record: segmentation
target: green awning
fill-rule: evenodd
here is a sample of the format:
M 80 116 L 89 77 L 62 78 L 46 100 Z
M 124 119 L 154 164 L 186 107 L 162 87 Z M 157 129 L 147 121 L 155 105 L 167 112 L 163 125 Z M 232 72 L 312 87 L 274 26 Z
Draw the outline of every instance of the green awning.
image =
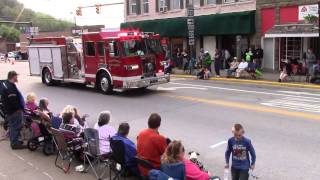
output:
M 255 11 L 247 11 L 245 12 L 238 12 L 234 13 L 218 14 L 201 16 L 195 17 L 196 33 L 196 34 L 201 35 L 235 35 L 254 34 L 255 32 Z
M 187 29 L 186 18 L 182 17 L 178 18 L 163 19 L 151 20 L 141 21 L 122 23 L 121 25 L 121 29 L 125 29 L 129 28 L 138 29 L 145 32 L 154 32 L 158 34 L 163 37 L 185 37 L 187 33 Z
M 248 11 L 244 12 L 229 13 L 221 14 L 217 14 L 201 16 L 195 16 L 195 24 L 196 28 L 195 33 L 197 36 L 202 35 L 204 36 L 209 35 L 238 35 L 251 34 L 255 33 L 255 11 Z M 130 28 L 139 29 L 146 32 L 154 32 L 159 34 L 163 37 L 187 37 L 187 26 L 186 17 L 180 17 L 178 18 L 160 19 L 122 23 L 121 26 L 122 29 Z

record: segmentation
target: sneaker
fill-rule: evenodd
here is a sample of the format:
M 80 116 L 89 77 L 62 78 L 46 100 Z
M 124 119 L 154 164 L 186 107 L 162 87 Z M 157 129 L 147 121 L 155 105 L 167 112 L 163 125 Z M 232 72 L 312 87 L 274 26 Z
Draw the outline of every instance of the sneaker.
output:
M 28 147 L 26 145 L 20 144 L 14 144 L 16 145 L 11 145 L 11 148 L 14 150 L 26 149 Z

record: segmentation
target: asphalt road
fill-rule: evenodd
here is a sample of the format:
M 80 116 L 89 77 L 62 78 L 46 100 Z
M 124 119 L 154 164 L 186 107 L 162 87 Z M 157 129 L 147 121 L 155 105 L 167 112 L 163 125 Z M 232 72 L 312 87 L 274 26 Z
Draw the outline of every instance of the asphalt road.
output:
M 40 78 L 28 76 L 28 63 L 19 63 L 12 65 L 0 63 L 0 79 L 6 78 L 6 73 L 13 68 L 20 73 L 18 86 L 24 94 L 34 92 L 40 97 L 47 97 L 50 101 L 50 107 L 53 112 L 59 113 L 66 104 L 76 105 L 82 113 L 90 114 L 89 124 L 93 125 L 96 121 L 98 113 L 103 110 L 110 110 L 112 114 L 112 124 L 116 127 L 121 122 L 129 122 L 131 126 L 130 138 L 134 140 L 139 131 L 147 126 L 147 118 L 153 111 L 158 113 L 164 118 L 160 131 L 165 136 L 182 141 L 188 151 L 194 150 L 200 152 L 200 158 L 212 174 L 223 175 L 224 159 L 224 153 L 227 139 L 232 136 L 231 128 L 234 123 L 240 123 L 244 125 L 247 135 L 252 141 L 257 153 L 257 160 L 255 173 L 263 180 L 317 180 L 320 176 L 320 158 L 319 154 L 320 144 L 320 91 L 316 90 L 254 85 L 250 85 L 209 81 L 200 81 L 188 79 L 172 79 L 171 83 L 164 85 L 152 87 L 144 92 L 133 91 L 122 93 L 117 93 L 111 96 L 103 95 L 91 88 L 69 84 L 53 87 L 48 87 L 42 84 Z M 11 151 L 8 147 L 8 142 L 4 141 L 0 143 L 0 179 L 89 179 L 94 179 L 91 174 L 81 174 L 73 171 L 66 175 L 54 167 L 54 157 L 45 157 L 41 152 L 17 151 Z

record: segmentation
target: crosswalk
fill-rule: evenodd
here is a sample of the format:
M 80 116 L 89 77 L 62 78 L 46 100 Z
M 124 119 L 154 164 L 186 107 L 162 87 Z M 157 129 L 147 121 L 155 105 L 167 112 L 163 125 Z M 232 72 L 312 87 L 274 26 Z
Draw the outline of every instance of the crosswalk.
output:
M 316 113 L 320 113 L 320 98 L 316 97 L 318 94 L 310 96 L 307 95 L 307 96 L 300 97 L 302 96 L 290 96 L 278 99 L 274 99 L 269 101 L 263 102 L 261 104 L 266 106 L 275 107 L 279 108 L 292 110 L 297 111 Z M 293 93 L 289 93 L 287 94 L 291 94 Z

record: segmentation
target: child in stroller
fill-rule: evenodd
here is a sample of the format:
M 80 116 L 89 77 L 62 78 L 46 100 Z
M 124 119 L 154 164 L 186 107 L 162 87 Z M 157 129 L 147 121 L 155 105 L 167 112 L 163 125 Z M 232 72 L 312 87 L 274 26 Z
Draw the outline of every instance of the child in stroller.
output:
M 53 142 L 52 136 L 50 132 L 51 125 L 58 126 L 61 124 L 61 119 L 57 117 L 54 117 L 48 108 L 49 101 L 46 98 L 42 98 L 39 103 L 39 106 L 34 112 L 39 115 L 40 118 L 37 120 L 33 120 L 32 125 L 31 127 L 34 133 L 32 138 L 29 140 L 27 146 L 30 151 L 35 151 L 38 147 L 42 146 L 43 148 L 42 150 L 45 155 L 50 155 L 54 153 L 55 151 L 55 146 Z

